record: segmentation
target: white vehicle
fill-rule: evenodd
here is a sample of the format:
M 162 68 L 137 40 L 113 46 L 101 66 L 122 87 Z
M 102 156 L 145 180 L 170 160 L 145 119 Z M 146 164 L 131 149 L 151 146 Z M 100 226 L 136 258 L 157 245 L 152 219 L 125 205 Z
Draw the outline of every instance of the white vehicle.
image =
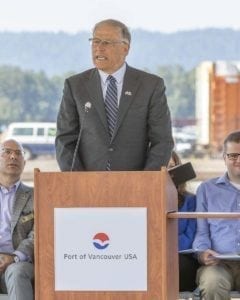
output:
M 40 155 L 55 155 L 55 145 L 56 127 L 56 123 L 50 122 L 20 122 L 16 123 L 11 123 L 8 127 L 6 131 L 3 135 L 3 139 L 14 139 L 22 144 L 25 152 L 25 159 L 31 159 L 35 158 Z
M 193 144 L 190 142 L 192 141 L 182 140 L 178 138 L 175 138 L 175 149 L 177 153 L 183 157 L 188 157 L 193 151 Z

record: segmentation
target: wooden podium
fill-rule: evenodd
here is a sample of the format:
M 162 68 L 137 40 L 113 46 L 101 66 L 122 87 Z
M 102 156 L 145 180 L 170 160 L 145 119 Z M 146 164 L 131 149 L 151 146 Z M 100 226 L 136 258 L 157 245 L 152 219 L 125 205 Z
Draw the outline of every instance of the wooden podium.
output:
M 177 232 L 177 219 L 167 217 L 168 212 L 177 211 L 177 192 L 165 168 L 161 171 L 121 172 L 41 172 L 36 169 L 34 175 L 35 229 L 35 300 L 42 300 L 131 300 L 178 300 L 178 277 Z M 54 208 L 67 208 L 69 207 L 147 207 L 147 250 L 148 256 L 147 267 L 147 291 L 55 291 L 54 258 Z

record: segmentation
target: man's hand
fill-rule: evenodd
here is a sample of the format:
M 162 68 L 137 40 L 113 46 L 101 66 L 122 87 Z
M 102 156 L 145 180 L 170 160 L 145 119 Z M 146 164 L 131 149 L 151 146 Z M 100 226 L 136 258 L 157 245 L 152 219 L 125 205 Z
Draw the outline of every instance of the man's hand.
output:
M 14 257 L 12 255 L 4 254 L 0 254 L 0 273 L 3 273 L 8 266 L 13 263 L 14 263 Z
M 207 251 L 201 252 L 198 254 L 198 259 L 201 264 L 208 266 L 217 265 L 219 263 L 219 259 L 215 258 L 214 256 L 218 254 L 218 253 L 210 249 L 205 250 Z

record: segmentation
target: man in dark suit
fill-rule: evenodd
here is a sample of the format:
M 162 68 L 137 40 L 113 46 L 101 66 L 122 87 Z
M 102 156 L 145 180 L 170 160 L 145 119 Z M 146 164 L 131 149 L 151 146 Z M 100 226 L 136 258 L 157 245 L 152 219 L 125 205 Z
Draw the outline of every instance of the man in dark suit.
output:
M 24 168 L 25 163 L 24 156 L 24 152 L 22 146 L 14 140 L 7 140 L 0 144 L 0 219 L 1 223 L 0 230 L 0 292 L 4 293 L 8 293 L 10 300 L 34 300 L 32 285 L 34 271 L 33 270 L 34 240 L 33 226 L 34 222 L 33 205 L 33 189 L 21 183 L 20 178 Z
M 165 94 L 165 88 L 163 80 L 159 77 L 133 68 L 126 64 L 125 59 L 129 51 L 131 38 L 128 28 L 121 22 L 110 19 L 97 23 L 93 30 L 93 37 L 89 39 L 92 45 L 92 57 L 95 68 L 86 71 L 66 79 L 63 96 L 58 115 L 57 122 L 56 150 L 57 160 L 62 171 L 77 170 L 160 170 L 161 166 L 166 166 L 170 158 L 173 145 L 170 114 Z M 111 81 L 109 75 L 113 76 L 117 88 L 116 97 L 117 107 L 109 109 L 115 112 L 116 118 L 107 114 L 108 89 Z

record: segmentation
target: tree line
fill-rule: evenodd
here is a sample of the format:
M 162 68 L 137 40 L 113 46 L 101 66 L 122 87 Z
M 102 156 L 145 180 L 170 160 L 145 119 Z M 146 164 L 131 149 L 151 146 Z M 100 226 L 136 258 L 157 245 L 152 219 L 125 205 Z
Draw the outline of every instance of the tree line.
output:
M 185 70 L 191 70 L 203 61 L 215 61 L 219 60 L 234 61 L 240 60 L 240 30 L 210 28 L 186 31 L 179 31 L 171 33 L 163 33 L 155 31 L 148 31 L 139 29 L 131 30 L 132 37 L 131 48 L 126 60 L 130 65 L 140 69 L 147 68 L 153 72 L 157 72 L 157 67 L 167 65 L 179 65 L 183 66 Z M 49 76 L 63 74 L 69 70 L 76 72 L 84 70 L 92 66 L 91 51 L 90 45 L 88 39 L 92 34 L 91 32 L 81 31 L 75 34 L 70 34 L 62 32 L 9 32 L 0 30 L 0 45 L 5 45 L 0 48 L 0 65 L 13 65 L 25 69 L 37 71 L 44 70 Z
M 8 66 L 0 66 L 0 129 L 12 122 L 23 122 L 38 121 L 55 122 L 59 106 L 61 99 L 64 81 L 72 72 L 57 76 L 49 77 L 44 72 L 26 71 L 18 67 Z M 189 119 L 194 118 L 195 112 L 195 70 L 187 71 L 179 66 L 159 66 L 157 73 L 159 76 L 163 77 L 165 81 L 167 98 L 173 119 Z

